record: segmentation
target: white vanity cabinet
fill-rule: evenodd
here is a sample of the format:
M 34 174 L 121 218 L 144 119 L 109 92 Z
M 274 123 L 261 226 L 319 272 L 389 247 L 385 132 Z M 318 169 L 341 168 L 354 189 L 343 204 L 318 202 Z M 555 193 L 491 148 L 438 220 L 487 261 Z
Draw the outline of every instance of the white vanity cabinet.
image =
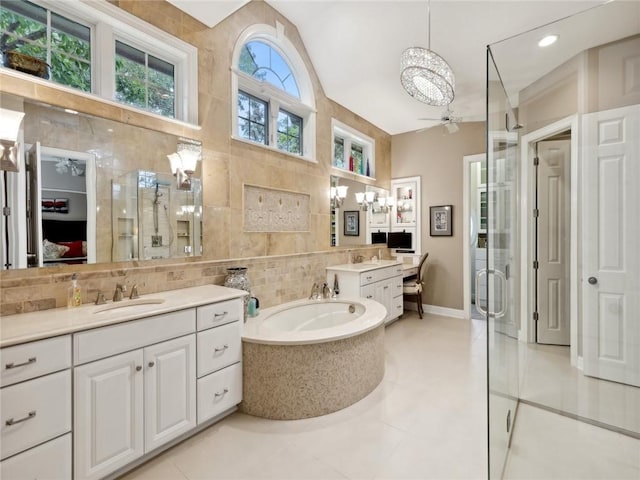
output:
M 42 478 L 71 479 L 71 430 L 72 426 L 71 381 L 71 343 L 69 335 L 57 337 L 4 348 L 0 350 L 0 383 L 3 387 L 0 391 L 1 422 L 0 433 L 0 478 Z
M 241 327 L 243 319 L 245 292 L 213 285 L 207 285 L 164 293 L 162 301 L 134 304 L 90 305 L 8 316 L 0 319 L 0 415 L 0 479 L 52 478 L 63 480 L 100 479 L 117 476 L 170 446 L 230 414 L 242 400 Z
M 340 292 L 339 296 L 350 297 L 360 297 L 374 300 L 385 306 L 387 313 L 385 324 L 389 323 L 403 314 L 403 291 L 402 287 L 403 277 L 403 265 L 397 262 L 385 260 L 374 263 L 346 264 L 327 267 L 327 282 L 330 286 L 334 285 L 335 278 L 337 275 Z
M 242 298 L 231 300 L 197 308 L 197 323 L 198 327 L 197 340 L 198 351 L 197 368 L 197 385 L 198 405 L 197 420 L 199 424 L 216 417 L 239 403 L 242 399 L 242 359 L 241 328 L 243 321 L 244 304 Z
M 95 356 L 98 342 L 102 355 L 117 354 L 76 367 L 74 373 L 75 427 L 74 431 L 75 479 L 98 479 L 118 469 L 196 426 L 196 391 L 195 308 L 84 332 L 74 335 L 74 350 L 78 361 Z M 124 345 L 141 347 L 125 353 L 118 353 Z M 131 335 L 140 328 L 148 329 L 148 335 Z M 146 344 L 154 340 L 165 340 L 150 345 Z M 166 341 L 165 337 L 183 335 Z

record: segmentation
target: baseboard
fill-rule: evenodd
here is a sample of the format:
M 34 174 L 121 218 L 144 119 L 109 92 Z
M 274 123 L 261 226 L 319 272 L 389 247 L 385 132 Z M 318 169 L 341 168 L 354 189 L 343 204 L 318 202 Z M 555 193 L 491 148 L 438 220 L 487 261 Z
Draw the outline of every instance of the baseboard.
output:
M 448 317 L 464 319 L 465 317 L 464 310 L 453 309 L 451 308 L 439 306 L 423 304 L 423 309 L 425 313 Z M 404 309 L 416 311 L 418 306 L 413 302 L 405 302 Z

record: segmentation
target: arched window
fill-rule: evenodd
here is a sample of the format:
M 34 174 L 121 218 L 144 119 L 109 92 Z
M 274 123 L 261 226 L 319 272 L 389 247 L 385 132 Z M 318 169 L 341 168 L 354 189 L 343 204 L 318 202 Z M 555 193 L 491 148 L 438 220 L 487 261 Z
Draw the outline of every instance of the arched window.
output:
M 238 41 L 234 50 L 232 74 L 232 120 L 233 129 L 232 136 L 237 139 L 253 142 L 310 160 L 315 160 L 315 101 L 311 82 L 304 62 L 291 42 L 285 37 L 282 25 L 278 24 L 276 28 L 266 25 L 255 25 L 245 30 Z

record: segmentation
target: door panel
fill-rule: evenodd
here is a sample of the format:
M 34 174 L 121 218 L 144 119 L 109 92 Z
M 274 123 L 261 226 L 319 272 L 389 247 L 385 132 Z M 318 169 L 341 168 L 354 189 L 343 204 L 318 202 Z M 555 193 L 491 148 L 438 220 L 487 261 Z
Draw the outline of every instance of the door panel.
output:
M 538 313 L 537 332 L 537 343 L 564 345 L 570 345 L 569 272 L 570 206 L 570 140 L 550 140 L 538 142 L 538 177 L 537 206 L 539 213 L 537 221 L 537 258 L 539 267 L 537 273 L 537 309 Z
M 583 209 L 583 310 L 584 374 L 640 387 L 640 277 L 640 251 L 637 238 L 640 232 L 639 195 L 640 175 L 640 105 L 585 115 L 583 119 L 584 144 Z

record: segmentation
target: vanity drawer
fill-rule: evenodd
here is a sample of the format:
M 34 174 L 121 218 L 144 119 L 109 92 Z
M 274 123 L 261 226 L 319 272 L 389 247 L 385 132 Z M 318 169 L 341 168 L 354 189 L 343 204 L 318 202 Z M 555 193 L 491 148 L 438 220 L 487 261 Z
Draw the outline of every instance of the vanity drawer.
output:
M 199 424 L 218 415 L 240 403 L 242 399 L 242 368 L 241 363 L 237 363 L 197 380 L 197 422 Z
M 391 265 L 393 266 L 386 267 L 375 271 L 376 281 L 380 281 L 388 279 L 399 275 L 402 279 L 403 274 L 403 270 L 402 265 Z
M 203 306 L 197 307 L 197 330 L 203 330 L 229 323 L 243 320 L 244 303 L 242 298 L 231 300 Z
M 0 364 L 2 369 L 0 373 L 0 386 L 5 386 L 71 367 L 71 335 L 66 335 L 0 349 Z
M 0 403 L 2 407 L 0 418 L 0 453 L 2 459 L 67 432 L 71 431 L 71 374 L 70 369 L 62 372 L 56 373 L 4 388 L 0 392 Z M 16 422 L 12 425 L 6 425 L 11 421 Z
M 371 271 L 364 272 L 360 274 L 360 285 L 363 286 L 368 285 L 377 281 L 377 277 L 376 272 L 375 270 L 369 270 Z
M 392 283 L 393 293 L 393 297 L 402 296 L 403 294 L 403 277 L 393 278 Z
M 50 441 L 5 460 L 0 463 L 0 478 L 17 480 L 30 479 L 47 480 L 71 480 L 72 476 L 71 469 L 71 435 L 70 433 Z
M 237 362 L 241 361 L 241 322 L 238 321 L 201 332 L 197 333 L 197 376 L 199 377 L 215 371 Z
M 196 310 L 192 308 L 123 323 L 116 325 L 99 328 L 75 334 L 73 340 L 75 365 L 81 364 L 139 348 L 195 332 L 196 318 Z

